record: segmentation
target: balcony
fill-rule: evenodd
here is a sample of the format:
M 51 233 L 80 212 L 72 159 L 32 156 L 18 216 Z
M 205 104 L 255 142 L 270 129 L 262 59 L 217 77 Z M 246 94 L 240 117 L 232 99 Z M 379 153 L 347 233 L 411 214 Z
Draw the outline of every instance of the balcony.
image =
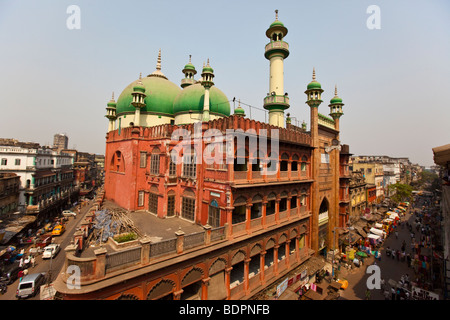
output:
M 265 48 L 265 54 L 266 59 L 269 59 L 270 55 L 274 53 L 281 53 L 283 56 L 283 58 L 287 58 L 289 55 L 289 46 L 287 42 L 283 41 L 272 41 L 266 45 Z
M 290 104 L 289 103 L 289 97 L 285 95 L 269 95 L 264 98 L 264 105 L 263 105 L 265 109 L 284 109 L 282 110 L 289 108 Z

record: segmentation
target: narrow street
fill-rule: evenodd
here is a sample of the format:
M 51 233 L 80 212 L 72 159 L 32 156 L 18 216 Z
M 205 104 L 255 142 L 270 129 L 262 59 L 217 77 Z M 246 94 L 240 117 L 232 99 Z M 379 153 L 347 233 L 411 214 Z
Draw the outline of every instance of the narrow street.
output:
M 401 279 L 402 275 L 408 274 L 410 280 L 414 280 L 414 269 L 408 266 L 406 260 L 402 261 L 386 255 L 387 248 L 399 250 L 404 240 L 406 244 L 406 253 L 411 252 L 411 238 L 410 233 L 406 225 L 407 220 L 411 225 L 414 220 L 414 215 L 410 213 L 412 209 L 408 209 L 407 213 L 402 219 L 404 222 L 402 227 L 398 228 L 398 240 L 393 232 L 387 237 L 381 247 L 381 261 L 376 260 L 376 264 L 380 267 L 381 273 L 381 278 L 385 280 L 386 287 L 390 289 L 388 282 L 391 279 L 397 282 Z M 353 269 L 349 271 L 341 269 L 340 278 L 348 279 L 349 285 L 346 290 L 341 290 L 341 300 L 364 300 L 367 287 L 367 280 L 371 274 L 366 274 L 367 267 L 373 264 L 375 260 L 372 255 L 364 260 L 364 265 L 359 268 Z M 371 292 L 371 300 L 384 300 L 383 290 L 374 288 Z
M 36 260 L 35 267 L 28 268 L 28 274 L 39 273 L 44 273 L 48 274 L 51 266 L 51 281 L 54 281 L 60 272 L 64 264 L 65 258 L 64 250 L 73 238 L 73 235 L 80 226 L 81 222 L 93 203 L 91 200 L 86 206 L 82 207 L 80 212 L 76 218 L 70 217 L 66 225 L 66 231 L 60 236 L 55 238 L 55 243 L 60 244 L 60 251 L 55 258 L 47 260 L 42 260 L 42 254 L 36 255 Z M 17 300 L 15 296 L 19 283 L 19 278 L 14 283 L 10 284 L 7 291 L 4 295 L 0 295 L 0 300 Z M 39 293 L 35 296 L 27 300 L 40 300 Z

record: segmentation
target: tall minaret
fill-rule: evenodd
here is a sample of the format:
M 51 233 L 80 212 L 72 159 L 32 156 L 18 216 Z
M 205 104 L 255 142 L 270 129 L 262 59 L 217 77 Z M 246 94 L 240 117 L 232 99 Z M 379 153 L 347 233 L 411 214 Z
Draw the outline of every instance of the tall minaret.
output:
M 312 82 L 309 83 L 305 92 L 307 96 L 307 100 L 306 102 L 310 108 L 310 128 L 313 151 L 312 152 L 312 177 L 314 177 L 311 187 L 313 191 L 311 198 L 311 212 L 312 210 L 311 225 L 312 232 L 311 241 L 311 248 L 317 252 L 319 248 L 319 238 L 318 240 L 319 228 L 318 218 L 320 205 L 319 189 L 319 183 L 318 181 L 321 158 L 320 144 L 318 130 L 318 106 L 322 103 L 321 96 L 322 92 L 324 91 L 316 80 L 315 68 L 313 68 Z
M 209 63 L 209 58 L 207 61 L 207 65 L 203 67 L 201 77 L 202 75 L 201 85 L 205 88 L 204 101 L 203 113 L 202 117 L 202 121 L 208 121 L 210 120 L 210 116 L 209 93 L 210 89 L 214 84 L 213 80 L 214 76 L 214 72 Z
M 288 57 L 289 53 L 289 46 L 287 42 L 283 41 L 284 36 L 286 36 L 288 30 L 278 19 L 278 10 L 275 10 L 276 15 L 276 19 L 266 31 L 266 36 L 270 39 L 270 43 L 265 46 L 265 58 L 270 61 L 270 73 L 269 92 L 264 99 L 264 108 L 269 111 L 269 124 L 281 127 L 284 127 L 284 110 L 289 108 L 289 99 L 287 95 L 284 91 L 284 59 Z
M 338 96 L 337 91 L 337 86 L 335 86 L 335 95 L 330 101 L 329 108 L 330 106 L 330 116 L 334 119 L 335 123 L 335 130 L 339 132 L 339 118 L 343 115 L 342 106 L 344 106 L 343 102 L 342 104 L 342 99 Z
M 131 103 L 135 108 L 134 126 L 139 126 L 140 124 L 140 109 L 144 107 L 146 105 L 145 104 L 144 100 L 146 96 L 145 91 L 146 90 L 142 82 L 142 74 L 140 74 L 139 79 L 137 83 L 133 88 L 132 97 L 132 101 Z
M 116 102 L 114 99 L 114 93 L 113 91 L 111 100 L 107 103 L 107 109 L 106 107 L 107 113 L 105 117 L 108 118 L 109 122 L 108 128 L 108 132 L 115 130 L 115 120 L 117 119 L 116 112 Z

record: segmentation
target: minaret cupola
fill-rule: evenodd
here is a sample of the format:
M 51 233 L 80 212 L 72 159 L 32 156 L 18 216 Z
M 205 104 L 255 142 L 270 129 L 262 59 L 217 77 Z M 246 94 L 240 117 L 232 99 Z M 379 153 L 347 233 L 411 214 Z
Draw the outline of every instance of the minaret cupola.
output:
M 107 103 L 107 105 L 106 109 L 107 113 L 105 116 L 109 121 L 108 133 L 110 131 L 116 130 L 115 129 L 115 120 L 117 119 L 116 112 L 116 102 L 114 99 L 114 93 L 113 91 L 111 100 Z
M 307 99 L 306 103 L 311 107 L 319 107 L 319 105 L 323 102 L 321 99 L 321 94 L 325 91 L 321 88 L 321 84 L 320 83 L 316 81 L 316 77 L 315 70 L 313 67 L 313 72 L 312 81 L 308 84 L 307 89 L 305 92 L 306 96 L 307 94 Z
M 189 63 L 185 65 L 184 69 L 182 71 L 185 76 L 185 78 L 181 80 L 181 87 L 184 88 L 190 85 L 195 84 L 194 76 L 197 72 L 194 66 L 191 62 L 191 55 L 189 55 Z

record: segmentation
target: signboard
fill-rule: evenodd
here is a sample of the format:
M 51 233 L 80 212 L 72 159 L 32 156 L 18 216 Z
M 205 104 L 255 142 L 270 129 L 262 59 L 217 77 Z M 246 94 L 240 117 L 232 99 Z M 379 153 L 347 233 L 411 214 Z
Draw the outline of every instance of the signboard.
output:
M 288 283 L 288 278 L 286 278 L 281 284 L 277 286 L 277 296 L 280 297 L 283 292 L 287 289 Z
M 433 292 L 428 291 L 414 286 L 412 288 L 412 299 L 415 300 L 439 300 L 439 295 Z

